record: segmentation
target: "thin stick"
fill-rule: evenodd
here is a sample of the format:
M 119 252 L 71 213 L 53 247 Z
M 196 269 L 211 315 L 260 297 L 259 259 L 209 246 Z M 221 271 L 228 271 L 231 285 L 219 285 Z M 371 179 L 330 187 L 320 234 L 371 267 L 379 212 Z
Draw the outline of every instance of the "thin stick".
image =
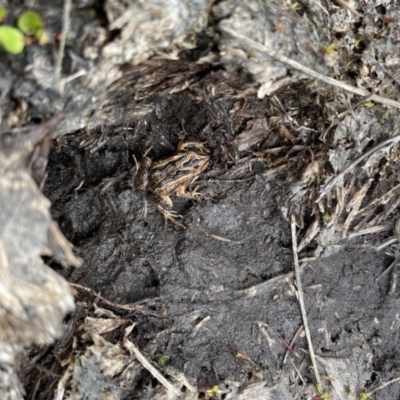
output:
M 385 269 L 386 270 L 382 272 L 375 280 L 376 282 L 383 276 L 392 269 L 395 265 L 397 261 L 396 258 L 390 265 L 390 266 Z
M 372 392 L 367 393 L 367 395 L 371 396 L 377 392 L 390 385 L 396 382 L 400 381 L 400 377 L 398 378 L 396 378 L 383 384 L 371 391 Z
M 83 290 L 92 294 L 97 298 L 109 305 L 116 308 L 123 309 L 128 311 L 141 312 L 141 306 L 132 306 L 121 304 L 114 303 L 101 296 L 101 295 L 92 289 L 79 284 L 69 282 L 70 285 L 79 289 Z
M 371 149 L 364 154 L 359 157 L 353 162 L 348 166 L 339 174 L 324 185 L 320 194 L 316 201 L 317 204 L 336 184 L 343 176 L 349 172 L 354 168 L 362 161 L 381 149 L 390 144 L 392 145 L 400 140 L 400 135 L 396 135 L 381 142 L 376 145 Z
M 302 381 L 305 386 L 306 384 L 300 372 L 292 361 L 291 363 L 297 373 L 299 377 Z
M 56 65 L 55 74 L 56 83 L 61 94 L 64 92 L 64 86 L 61 79 L 61 74 L 62 62 L 64 54 L 66 39 L 69 29 L 71 6 L 72 0 L 64 0 L 63 17 L 63 25 L 60 42 L 58 56 Z
M 64 373 L 62 377 L 59 381 L 57 385 L 57 389 L 55 395 L 55 400 L 61 400 L 64 398 L 65 388 L 66 390 L 66 385 L 69 379 L 72 375 L 74 371 L 75 364 L 75 360 L 72 358 L 69 363 L 67 368 Z
M 317 381 L 317 385 L 321 383 L 321 378 L 319 374 L 314 353 L 310 332 L 309 330 L 307 316 L 305 306 L 300 273 L 300 269 L 298 259 L 297 246 L 296 225 L 295 220 L 295 216 L 291 214 L 291 230 L 292 240 L 293 256 L 295 272 L 298 296 L 302 317 L 304 328 L 306 334 L 311 362 L 314 368 L 314 373 Z
M 303 327 L 302 324 L 296 332 L 292 340 L 289 344 L 290 347 L 293 351 L 294 345 L 298 337 L 303 330 Z M 289 349 L 287 349 L 283 360 L 283 364 L 285 364 L 287 360 L 287 358 L 289 354 Z
M 346 2 L 342 0 L 336 0 L 336 2 L 344 8 L 348 10 L 356 16 L 358 17 L 362 17 L 362 14 L 359 13 L 355 10 Z
M 396 237 L 392 237 L 380 245 L 376 247 L 376 251 L 380 251 L 386 247 L 387 247 L 393 244 L 398 242 L 398 239 Z
M 314 78 L 322 81 L 326 83 L 340 88 L 352 93 L 362 96 L 371 96 L 370 99 L 375 102 L 398 108 L 400 108 L 400 103 L 396 101 L 370 93 L 366 89 L 358 88 L 324 75 L 315 71 L 308 67 L 281 54 L 279 54 L 274 50 L 253 40 L 248 37 L 228 28 L 223 27 L 222 30 L 236 39 L 238 39 L 245 45 L 276 60 L 308 75 Z
M 130 353 L 132 351 L 136 357 L 143 366 L 145 368 L 165 387 L 170 391 L 174 393 L 176 396 L 180 396 L 182 393 L 176 388 L 156 369 L 139 350 L 134 343 L 125 338 L 124 339 L 124 345 Z

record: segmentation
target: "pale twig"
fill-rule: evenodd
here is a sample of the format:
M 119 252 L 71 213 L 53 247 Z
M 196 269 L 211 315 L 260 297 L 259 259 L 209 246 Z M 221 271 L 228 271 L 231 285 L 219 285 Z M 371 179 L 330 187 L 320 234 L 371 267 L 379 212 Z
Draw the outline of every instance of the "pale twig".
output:
M 316 201 L 317 204 L 336 184 L 339 180 L 343 178 L 345 174 L 346 174 L 356 167 L 360 162 L 369 157 L 376 152 L 389 145 L 393 145 L 395 143 L 400 140 L 400 134 L 395 136 L 391 137 L 376 145 L 371 149 L 359 157 L 353 162 L 348 166 L 339 174 L 324 185 L 320 194 Z
M 347 237 L 351 239 L 357 237 L 363 235 L 375 233 L 379 233 L 391 230 L 393 224 L 390 222 L 386 222 L 388 223 L 384 223 L 377 225 L 361 229 L 352 233 Z
M 134 353 L 139 362 L 150 372 L 153 377 L 157 379 L 160 383 L 170 391 L 174 393 L 176 396 L 180 396 L 182 393 L 175 387 L 155 368 L 140 351 L 133 342 L 129 341 L 126 337 L 123 341 L 125 347 L 127 348 L 130 353 Z
M 300 372 L 292 361 L 291 363 L 297 373 L 299 378 L 300 378 L 303 383 L 303 385 L 307 385 L 306 384 Z
M 292 340 L 289 344 L 289 345 L 293 352 L 294 345 L 298 337 L 302 332 L 304 330 L 302 325 L 301 325 L 296 332 Z M 283 364 L 285 364 L 290 351 L 291 350 L 287 349 L 283 360 Z
M 337 114 L 337 119 L 339 120 L 341 119 L 349 113 L 351 112 L 361 105 L 367 102 L 371 98 L 371 94 L 367 95 L 369 96 L 365 96 L 362 98 L 357 102 L 347 109 L 338 115 Z
M 57 61 L 56 65 L 55 74 L 56 83 L 58 87 L 60 93 L 62 94 L 64 90 L 64 85 L 61 79 L 61 74 L 62 62 L 64 54 L 66 39 L 69 31 L 69 27 L 71 7 L 72 0 L 64 0 L 63 17 L 63 24 L 60 42 L 59 45 L 59 49 Z
M 384 97 L 369 93 L 367 90 L 350 85 L 319 73 L 308 67 L 307 67 L 300 63 L 287 57 L 264 45 L 255 41 L 248 37 L 228 28 L 223 27 L 222 30 L 236 39 L 239 39 L 242 43 L 248 47 L 291 67 L 296 70 L 300 71 L 314 78 L 322 81 L 326 83 L 340 88 L 352 93 L 362 96 L 370 96 L 371 101 L 395 107 L 400 109 L 400 103 L 398 102 Z
M 60 400 L 64 399 L 64 395 L 66 387 L 66 385 L 68 381 L 73 374 L 75 365 L 75 359 L 71 358 L 67 368 L 64 373 L 62 377 L 59 381 L 57 387 L 57 389 L 55 395 L 55 400 Z
M 321 384 L 321 378 L 319 374 L 317 366 L 311 338 L 310 329 L 309 331 L 307 316 L 306 312 L 301 280 L 299 263 L 298 261 L 297 240 L 296 229 L 295 216 L 291 214 L 291 229 L 293 258 L 298 296 L 299 303 L 301 311 L 304 328 L 308 344 L 309 352 L 317 383 L 317 384 Z
M 400 377 L 389 381 L 383 384 L 371 391 L 372 392 L 367 393 L 367 395 L 371 396 L 377 392 L 390 385 L 396 382 L 400 381 Z
M 344 8 L 350 11 L 354 15 L 358 17 L 362 17 L 362 14 L 359 13 L 351 7 L 348 3 L 343 0 L 336 0 L 339 5 L 340 5 Z
M 72 286 L 90 293 L 92 294 L 105 303 L 113 307 L 130 311 L 138 312 L 142 312 L 142 307 L 140 306 L 132 306 L 121 304 L 114 303 L 101 296 L 100 294 L 96 292 L 92 289 L 79 284 L 73 283 L 68 283 Z
M 376 251 L 380 251 L 386 247 L 387 247 L 399 241 L 398 240 L 396 237 L 392 237 L 387 240 L 380 245 L 376 247 Z

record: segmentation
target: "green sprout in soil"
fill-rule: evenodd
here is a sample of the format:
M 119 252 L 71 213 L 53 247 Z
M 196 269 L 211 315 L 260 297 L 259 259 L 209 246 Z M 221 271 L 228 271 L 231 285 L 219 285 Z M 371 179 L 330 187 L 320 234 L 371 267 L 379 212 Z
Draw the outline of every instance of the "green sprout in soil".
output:
M 26 44 L 31 44 L 34 40 L 43 45 L 48 42 L 48 37 L 43 27 L 44 25 L 42 20 L 39 14 L 33 11 L 26 11 L 18 17 L 17 25 L 19 29 L 9 25 L 0 25 L 0 45 L 2 45 L 6 51 L 12 54 L 18 54 L 22 52 Z M 4 20 L 7 14 L 6 8 L 0 7 L 0 23 Z
M 331 400 L 331 392 L 325 392 L 321 394 L 320 395 L 321 400 Z
M 28 35 L 33 36 L 38 40 L 43 30 L 43 23 L 40 15 L 33 11 L 27 11 L 22 14 L 19 18 L 17 23 L 18 27 L 24 34 Z
M 355 47 L 358 47 L 362 41 L 362 37 L 358 36 L 357 35 L 354 41 L 353 44 Z
M 275 107 L 274 109 L 273 105 L 270 106 L 269 115 L 271 117 L 276 115 Z
M 294 2 L 290 4 L 289 9 L 292 11 L 297 11 L 301 9 L 301 7 L 299 3 L 295 2 Z
M 325 49 L 325 54 L 329 54 L 333 53 L 333 52 L 335 49 L 335 44 L 329 44 Z
M 365 400 L 372 399 L 372 396 L 370 394 L 363 391 L 362 390 L 358 397 L 357 394 L 352 390 L 350 390 L 349 393 L 349 397 L 353 399 L 361 400 Z
M 160 366 L 165 366 L 168 361 L 169 361 L 170 357 L 170 356 L 166 354 L 161 354 L 163 355 L 160 355 L 158 362 Z
M 7 25 L 2 25 L 0 28 L 0 44 L 4 47 L 6 51 L 12 54 L 18 54 L 22 52 L 24 48 L 25 43 L 24 42 L 24 35 L 17 29 L 11 26 Z
M 216 385 L 206 391 L 206 397 L 213 399 L 215 399 L 217 394 L 221 393 L 220 389 L 219 389 L 218 385 Z
M 327 391 L 324 390 L 324 383 L 322 382 L 316 384 L 316 388 L 319 394 L 315 396 L 313 396 L 312 400 L 331 400 L 331 392 Z M 314 367 L 310 366 L 312 367 L 309 367 L 310 370 L 314 370 Z

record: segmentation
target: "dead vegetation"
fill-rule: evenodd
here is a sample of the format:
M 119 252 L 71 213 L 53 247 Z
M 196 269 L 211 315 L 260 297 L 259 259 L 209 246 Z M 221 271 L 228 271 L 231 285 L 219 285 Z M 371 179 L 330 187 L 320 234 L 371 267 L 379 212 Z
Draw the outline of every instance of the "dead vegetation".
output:
M 1 301 L 3 334 L 0 349 L 2 366 L 0 390 L 4 398 L 21 399 L 24 391 L 16 377 L 16 360 L 23 347 L 36 344 L 22 360 L 19 374 L 28 399 L 166 399 L 331 398 L 386 399 L 398 397 L 398 351 L 395 346 L 400 332 L 397 272 L 399 225 L 399 91 L 398 64 L 399 10 L 395 1 L 310 2 L 246 2 L 227 0 L 215 2 L 169 2 L 123 3 L 106 1 L 98 17 L 89 17 L 83 11 L 88 5 L 64 3 L 63 40 L 60 44 L 58 63 L 49 50 L 36 46 L 27 50 L 24 61 L 7 55 L 0 65 L 2 94 L 1 151 L 2 206 L 0 264 L 5 280 Z M 152 208 L 146 218 L 140 214 L 144 198 L 132 181 L 144 154 L 153 160 L 176 160 L 178 144 L 190 141 L 203 142 L 209 153 L 205 167 L 194 176 L 200 195 L 191 200 L 176 199 L 177 212 L 184 217 L 185 234 L 179 227 L 163 230 L 161 217 Z M 76 266 L 80 263 L 50 217 L 48 201 L 40 193 L 48 156 L 50 166 L 44 192 L 53 203 L 52 214 L 84 263 L 81 269 L 62 270 L 56 262 Z M 77 289 L 75 312 L 68 283 L 42 262 L 42 257 Z M 20 136 L 21 129 L 55 114 L 54 118 Z M 58 14 L 56 5 L 38 10 L 49 15 L 49 25 Z M 56 131 L 53 153 L 49 155 L 49 130 Z M 68 313 L 60 340 L 49 347 L 44 346 L 60 335 L 62 319 Z M 295 259 L 296 273 L 291 272 L 291 257 Z M 68 103 L 63 122 L 59 112 Z M 329 271 L 329 259 L 338 272 Z M 185 175 L 186 186 L 195 183 Z M 368 295 L 375 306 L 368 308 Z M 301 315 L 294 297 L 301 303 Z

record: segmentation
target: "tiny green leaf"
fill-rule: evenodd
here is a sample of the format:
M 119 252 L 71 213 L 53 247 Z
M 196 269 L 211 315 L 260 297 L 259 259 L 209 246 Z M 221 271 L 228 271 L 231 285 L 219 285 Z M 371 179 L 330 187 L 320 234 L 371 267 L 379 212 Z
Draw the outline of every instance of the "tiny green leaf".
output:
M 329 44 L 325 49 L 325 53 L 327 54 L 331 54 L 335 49 L 335 44 Z
M 170 356 L 166 354 L 161 354 L 163 355 L 160 355 L 159 359 L 159 363 L 161 366 L 165 366 L 165 365 L 168 361 L 170 358 Z
M 3 22 L 7 14 L 7 12 L 5 8 L 1 6 L 0 7 L 0 22 Z
M 295 2 L 291 4 L 290 3 L 289 9 L 293 11 L 296 11 L 302 8 L 301 7 L 299 4 L 300 3 Z
M 373 107 L 375 104 L 372 102 L 366 102 L 365 104 L 364 102 L 364 107 L 369 108 Z
M 41 18 L 39 14 L 33 11 L 24 12 L 19 18 L 17 25 L 22 32 L 28 35 L 32 35 L 39 39 L 41 33 L 43 29 L 43 23 Z
M 6 25 L 2 25 L 0 28 L 0 44 L 4 47 L 6 51 L 12 54 L 18 54 L 22 52 L 24 48 L 24 37 L 22 33 L 17 29 L 11 26 Z
M 212 397 L 215 395 L 213 394 L 218 394 L 222 392 L 220 390 L 218 386 L 219 385 L 216 385 L 206 391 L 206 397 Z

